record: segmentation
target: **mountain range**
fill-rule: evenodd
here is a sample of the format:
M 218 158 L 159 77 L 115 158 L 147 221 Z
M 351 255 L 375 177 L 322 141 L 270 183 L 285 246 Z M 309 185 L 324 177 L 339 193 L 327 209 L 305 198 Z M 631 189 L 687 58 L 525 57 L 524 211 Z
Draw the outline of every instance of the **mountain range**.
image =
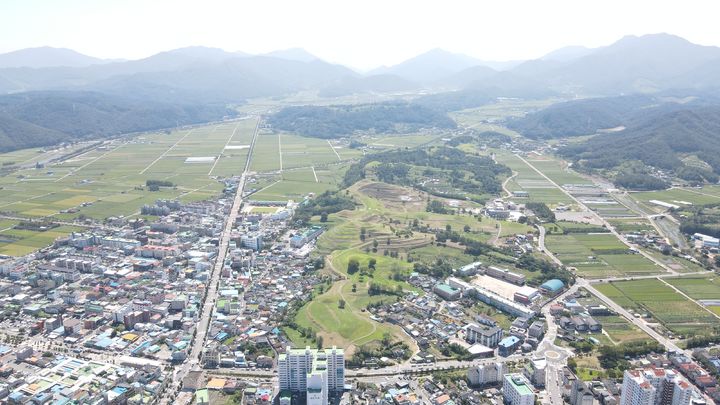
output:
M 341 65 L 329 63 L 302 49 L 294 48 L 257 55 L 199 46 L 187 47 L 159 53 L 143 59 L 126 61 L 97 59 L 71 50 L 45 47 L 20 50 L 0 55 L 0 95 L 31 94 L 34 99 L 46 97 L 46 107 L 75 93 L 81 98 L 93 93 L 98 104 L 104 96 L 111 103 L 130 106 L 134 103 L 153 112 L 160 106 L 175 109 L 182 122 L 192 122 L 201 116 L 215 120 L 225 114 L 226 105 L 242 103 L 250 98 L 282 96 L 304 91 L 316 92 L 320 97 L 336 97 L 362 93 L 429 93 L 416 99 L 422 106 L 445 112 L 475 107 L 492 102 L 499 97 L 531 98 L 620 96 L 626 94 L 656 95 L 679 89 L 686 93 L 710 92 L 720 88 L 720 48 L 694 44 L 682 38 L 666 34 L 625 37 L 610 45 L 597 48 L 574 46 L 559 49 L 535 60 L 500 62 L 483 61 L 466 55 L 435 49 L 393 66 L 378 68 L 365 74 Z M 591 133 L 627 118 L 622 107 L 601 107 L 584 128 L 563 128 L 562 119 L 591 114 L 597 106 L 590 103 L 568 109 L 562 105 L 546 110 L 547 124 L 540 115 L 529 116 L 517 129 L 534 137 L 563 136 Z M 8 103 L 22 103 L 23 98 L 8 97 L 0 121 L 13 122 L 13 128 L 19 128 L 18 120 L 25 122 Z M 213 114 L 191 114 L 192 107 L 207 106 Z M 108 128 L 97 128 L 92 131 L 107 132 Z M 96 109 L 96 117 L 89 121 L 104 116 Z
M 654 34 L 641 36 L 627 36 L 608 46 L 593 48 L 574 46 L 559 49 L 535 60 L 500 62 L 484 61 L 466 55 L 434 49 L 393 66 L 377 68 L 363 75 L 345 66 L 329 63 L 300 48 L 287 49 L 256 55 L 205 47 L 188 47 L 160 53 L 143 59 L 130 61 L 108 61 L 80 54 L 71 50 L 45 47 L 21 50 L 0 55 L 0 93 L 60 89 L 64 90 L 119 91 L 123 88 L 144 89 L 142 96 L 162 99 L 199 96 L 205 101 L 236 101 L 251 97 L 273 96 L 305 90 L 318 90 L 329 96 L 368 92 L 407 91 L 420 89 L 443 91 L 474 89 L 493 90 L 496 96 L 519 96 L 552 93 L 589 96 L 655 92 L 676 88 L 703 88 L 720 87 L 720 47 L 695 45 L 682 38 L 667 34 Z

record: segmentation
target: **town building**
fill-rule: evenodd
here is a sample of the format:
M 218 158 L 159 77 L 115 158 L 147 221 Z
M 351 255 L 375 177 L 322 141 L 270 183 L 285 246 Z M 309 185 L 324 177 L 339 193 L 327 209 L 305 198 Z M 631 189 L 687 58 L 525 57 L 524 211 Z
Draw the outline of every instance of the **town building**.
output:
M 530 384 L 524 376 L 520 374 L 506 374 L 503 379 L 503 395 L 504 403 L 508 405 L 534 405 L 535 401 L 535 395 L 530 385 Z
M 458 300 L 461 296 L 461 291 L 458 289 L 451 286 L 447 284 L 442 283 L 437 285 L 432 289 L 436 294 L 446 300 L 451 301 Z
M 330 395 L 341 393 L 344 389 L 345 362 L 343 350 L 336 348 L 315 350 L 308 347 L 304 349 L 295 349 L 288 347 L 285 353 L 279 355 L 277 365 L 280 391 L 304 394 L 306 398 L 307 404 L 326 405 Z
M 467 374 L 468 380 L 472 386 L 481 386 L 498 383 L 502 381 L 504 375 L 508 373 L 507 364 L 500 362 L 494 363 L 470 367 Z
M 540 285 L 539 289 L 542 293 L 547 295 L 554 296 L 560 293 L 564 289 L 564 284 L 561 280 L 557 279 L 551 279 Z
M 317 226 L 313 226 L 294 236 L 290 239 L 290 243 L 292 247 L 299 248 L 312 241 L 316 239 L 323 231 L 323 227 Z
M 522 286 L 525 282 L 526 278 L 524 275 L 512 272 L 507 269 L 504 269 L 493 266 L 489 266 L 485 271 L 485 274 L 492 277 L 507 281 L 514 284 Z
M 498 345 L 498 354 L 502 356 L 508 356 L 512 354 L 522 343 L 521 339 L 517 336 L 511 335 L 501 340 Z
M 654 405 L 658 404 L 679 405 L 687 405 L 691 404 L 694 397 L 698 395 L 690 384 L 680 375 L 673 370 L 651 367 L 642 369 L 626 370 L 624 374 L 622 386 L 622 392 L 620 400 L 620 405 Z
M 466 282 L 458 278 L 451 277 L 446 280 L 448 285 L 461 291 L 463 295 L 475 298 L 502 311 L 518 317 L 530 317 L 534 316 L 536 312 L 530 308 L 526 306 L 503 297 L 487 289 Z
M 530 360 L 525 367 L 523 371 L 525 376 L 534 386 L 539 387 L 544 387 L 545 385 L 547 362 L 546 358 L 543 357 L 539 358 L 534 358 Z
M 262 235 L 256 234 L 246 234 L 241 236 L 241 245 L 246 248 L 251 249 L 255 251 L 261 251 L 264 245 Z
M 468 343 L 474 344 L 478 343 L 491 348 L 496 347 L 498 343 L 502 338 L 503 332 L 501 328 L 493 326 L 472 324 L 467 325 L 465 338 Z

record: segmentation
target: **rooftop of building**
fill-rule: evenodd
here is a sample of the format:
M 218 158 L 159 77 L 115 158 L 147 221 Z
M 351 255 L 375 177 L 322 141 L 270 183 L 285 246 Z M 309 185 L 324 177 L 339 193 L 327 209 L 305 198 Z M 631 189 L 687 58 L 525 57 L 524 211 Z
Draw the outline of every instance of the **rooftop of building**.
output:
M 561 280 L 557 279 L 551 279 L 542 284 L 540 287 L 547 290 L 555 292 L 560 290 L 564 288 L 564 284 Z
M 529 386 L 527 382 L 523 376 L 519 374 L 509 374 L 505 376 L 505 380 L 512 385 L 516 392 L 517 392 L 521 395 L 532 395 L 533 393 L 532 389 Z

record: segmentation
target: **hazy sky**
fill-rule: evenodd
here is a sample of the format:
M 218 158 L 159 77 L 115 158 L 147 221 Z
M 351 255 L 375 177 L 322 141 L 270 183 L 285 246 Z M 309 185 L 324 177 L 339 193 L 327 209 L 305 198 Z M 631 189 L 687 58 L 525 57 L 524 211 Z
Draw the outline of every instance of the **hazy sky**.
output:
M 460 1 L 450 0 L 311 0 L 44 0 L 0 0 L 0 52 L 45 45 L 70 48 L 96 57 L 138 59 L 164 50 L 193 45 L 202 45 L 256 53 L 292 47 L 302 47 L 324 59 L 363 69 L 396 63 L 430 49 L 438 47 L 488 60 L 534 59 L 556 48 L 568 45 L 600 46 L 609 44 L 625 35 L 666 32 L 682 36 L 693 42 L 706 45 L 720 45 L 719 1 L 680 0 L 491 0 Z

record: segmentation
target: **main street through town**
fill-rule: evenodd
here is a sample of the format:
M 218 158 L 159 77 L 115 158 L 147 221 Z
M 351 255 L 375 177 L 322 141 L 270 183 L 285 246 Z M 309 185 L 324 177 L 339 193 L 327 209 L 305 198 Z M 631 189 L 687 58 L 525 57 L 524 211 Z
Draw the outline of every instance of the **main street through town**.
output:
M 200 368 L 200 356 L 205 345 L 215 303 L 217 297 L 220 278 L 225 264 L 231 234 L 243 202 L 243 193 L 256 141 L 258 136 L 261 119 L 259 116 L 257 122 L 247 156 L 245 166 L 239 180 L 237 188 L 229 214 L 224 224 L 218 248 L 218 256 L 212 269 L 199 319 L 197 323 L 196 333 L 191 343 L 191 349 L 187 359 L 179 369 L 174 373 L 172 383 L 167 394 L 163 396 L 161 403 L 166 404 L 180 388 L 183 380 L 191 370 Z

